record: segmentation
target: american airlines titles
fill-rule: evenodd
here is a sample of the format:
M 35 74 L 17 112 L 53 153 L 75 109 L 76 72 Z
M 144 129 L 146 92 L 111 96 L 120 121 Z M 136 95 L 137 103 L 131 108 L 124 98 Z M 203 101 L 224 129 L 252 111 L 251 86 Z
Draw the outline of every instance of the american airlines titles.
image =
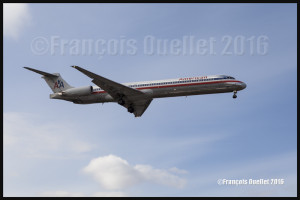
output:
M 184 78 L 180 78 L 179 81 L 184 81 L 191 80 L 195 80 L 206 79 L 207 77 L 208 76 L 203 76 L 201 77 L 196 77 Z

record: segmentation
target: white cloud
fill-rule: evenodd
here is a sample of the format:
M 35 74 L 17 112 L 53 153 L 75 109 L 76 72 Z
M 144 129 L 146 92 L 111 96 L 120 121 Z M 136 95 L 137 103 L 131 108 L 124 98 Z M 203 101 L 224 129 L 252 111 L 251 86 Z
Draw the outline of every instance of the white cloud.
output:
M 124 197 L 129 196 L 124 193 L 125 192 L 115 191 L 107 191 L 97 192 L 93 194 L 86 194 L 78 192 L 70 192 L 62 190 L 58 190 L 56 191 L 49 191 L 40 193 L 38 196 L 45 197 Z
M 188 171 L 176 168 L 177 167 L 173 167 L 168 170 L 174 173 L 181 174 L 187 174 L 188 172 Z
M 107 156 L 99 157 L 91 160 L 89 164 L 82 170 L 86 173 L 92 176 L 103 188 L 112 190 L 121 189 L 128 187 L 147 181 L 178 188 L 182 188 L 186 185 L 186 180 L 179 177 L 171 173 L 167 170 L 159 169 L 155 169 L 148 165 L 138 165 L 132 166 L 125 160 L 121 158 L 114 155 L 109 155 Z
M 127 195 L 123 192 L 108 191 L 106 192 L 98 192 L 92 195 L 94 197 L 125 197 L 129 195 Z
M 29 7 L 27 4 L 17 3 L 6 3 L 4 4 L 3 5 L 3 20 L 4 36 L 14 38 L 12 39 L 17 39 L 21 33 L 22 30 L 31 23 L 31 16 L 29 12 Z
M 72 124 L 66 122 L 46 121 L 40 122 L 42 121 L 40 116 L 26 113 L 16 113 L 10 112 L 3 114 L 4 136 L 4 151 L 12 157 L 11 153 L 15 153 L 13 156 L 49 158 L 50 157 L 59 158 L 65 158 L 73 155 L 78 156 L 78 154 L 88 152 L 92 150 L 93 146 L 79 138 L 78 129 Z
M 109 156 L 99 157 L 94 159 L 89 163 L 87 167 L 84 168 L 84 172 L 85 172 L 92 175 L 94 179 L 100 183 L 104 188 L 109 189 L 118 189 L 137 184 L 141 179 L 142 178 L 138 172 L 133 167 L 129 165 L 127 161 L 113 155 L 107 155 Z
M 84 194 L 82 193 L 73 193 L 65 191 L 64 191 L 58 190 L 60 191 L 53 191 L 40 193 L 42 194 L 39 196 L 46 197 L 84 197 Z
M 172 174 L 166 170 L 158 169 L 153 169 L 151 166 L 147 165 L 137 165 L 133 168 L 135 169 L 143 176 L 144 180 L 147 180 L 152 181 L 156 183 L 171 186 L 177 188 L 182 188 L 185 186 L 186 182 L 187 181 L 183 179 L 173 174 Z

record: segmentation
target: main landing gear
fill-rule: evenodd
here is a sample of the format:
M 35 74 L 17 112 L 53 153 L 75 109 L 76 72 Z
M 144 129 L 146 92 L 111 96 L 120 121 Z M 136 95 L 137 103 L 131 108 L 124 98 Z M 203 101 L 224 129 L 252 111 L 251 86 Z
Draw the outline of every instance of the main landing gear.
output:
M 234 99 L 237 98 L 237 94 L 236 96 L 237 92 L 238 91 L 234 91 L 233 97 Z
M 131 113 L 135 112 L 134 111 L 134 109 L 131 104 L 128 108 L 128 112 Z
M 130 105 L 127 109 L 129 113 L 133 113 L 134 111 L 134 109 L 132 105 Z M 118 102 L 118 104 L 124 106 L 125 105 L 125 101 L 123 99 L 119 99 Z
M 118 98 L 117 104 L 118 102 L 118 104 L 123 106 L 124 104 L 125 106 L 125 102 L 123 98 L 125 96 L 121 94 L 117 94 Z
M 123 105 L 125 104 L 125 102 L 122 98 L 118 100 L 118 104 Z

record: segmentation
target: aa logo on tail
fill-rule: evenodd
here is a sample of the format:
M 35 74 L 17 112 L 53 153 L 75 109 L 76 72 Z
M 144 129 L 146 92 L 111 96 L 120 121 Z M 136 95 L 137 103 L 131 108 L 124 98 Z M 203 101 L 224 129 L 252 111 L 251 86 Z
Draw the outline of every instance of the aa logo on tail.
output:
M 64 86 L 63 81 L 59 80 L 57 80 L 54 85 L 54 89 L 57 88 L 62 88 L 60 87 L 64 88 Z

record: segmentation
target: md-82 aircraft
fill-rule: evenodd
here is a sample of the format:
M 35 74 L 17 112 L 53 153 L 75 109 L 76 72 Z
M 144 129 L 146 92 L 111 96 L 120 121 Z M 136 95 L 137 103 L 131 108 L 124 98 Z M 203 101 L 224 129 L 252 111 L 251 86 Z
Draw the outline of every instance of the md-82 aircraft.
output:
M 59 73 L 53 73 L 53 74 L 27 67 L 23 67 L 27 69 L 42 75 L 45 80 L 54 93 L 49 95 L 51 99 L 58 99 L 70 101 L 76 104 L 86 104 L 97 103 L 116 102 L 126 108 L 128 112 L 133 113 L 136 117 L 140 117 L 145 111 L 154 98 L 158 98 L 184 96 L 207 94 L 233 92 L 233 98 L 237 97 L 237 91 L 242 90 L 246 88 L 246 84 L 230 76 L 224 75 L 199 76 L 186 78 L 182 78 L 162 80 L 149 81 L 125 83 L 124 84 L 118 83 L 96 74 L 77 66 L 71 66 L 91 78 L 95 86 L 72 87 L 64 80 L 62 78 Z

